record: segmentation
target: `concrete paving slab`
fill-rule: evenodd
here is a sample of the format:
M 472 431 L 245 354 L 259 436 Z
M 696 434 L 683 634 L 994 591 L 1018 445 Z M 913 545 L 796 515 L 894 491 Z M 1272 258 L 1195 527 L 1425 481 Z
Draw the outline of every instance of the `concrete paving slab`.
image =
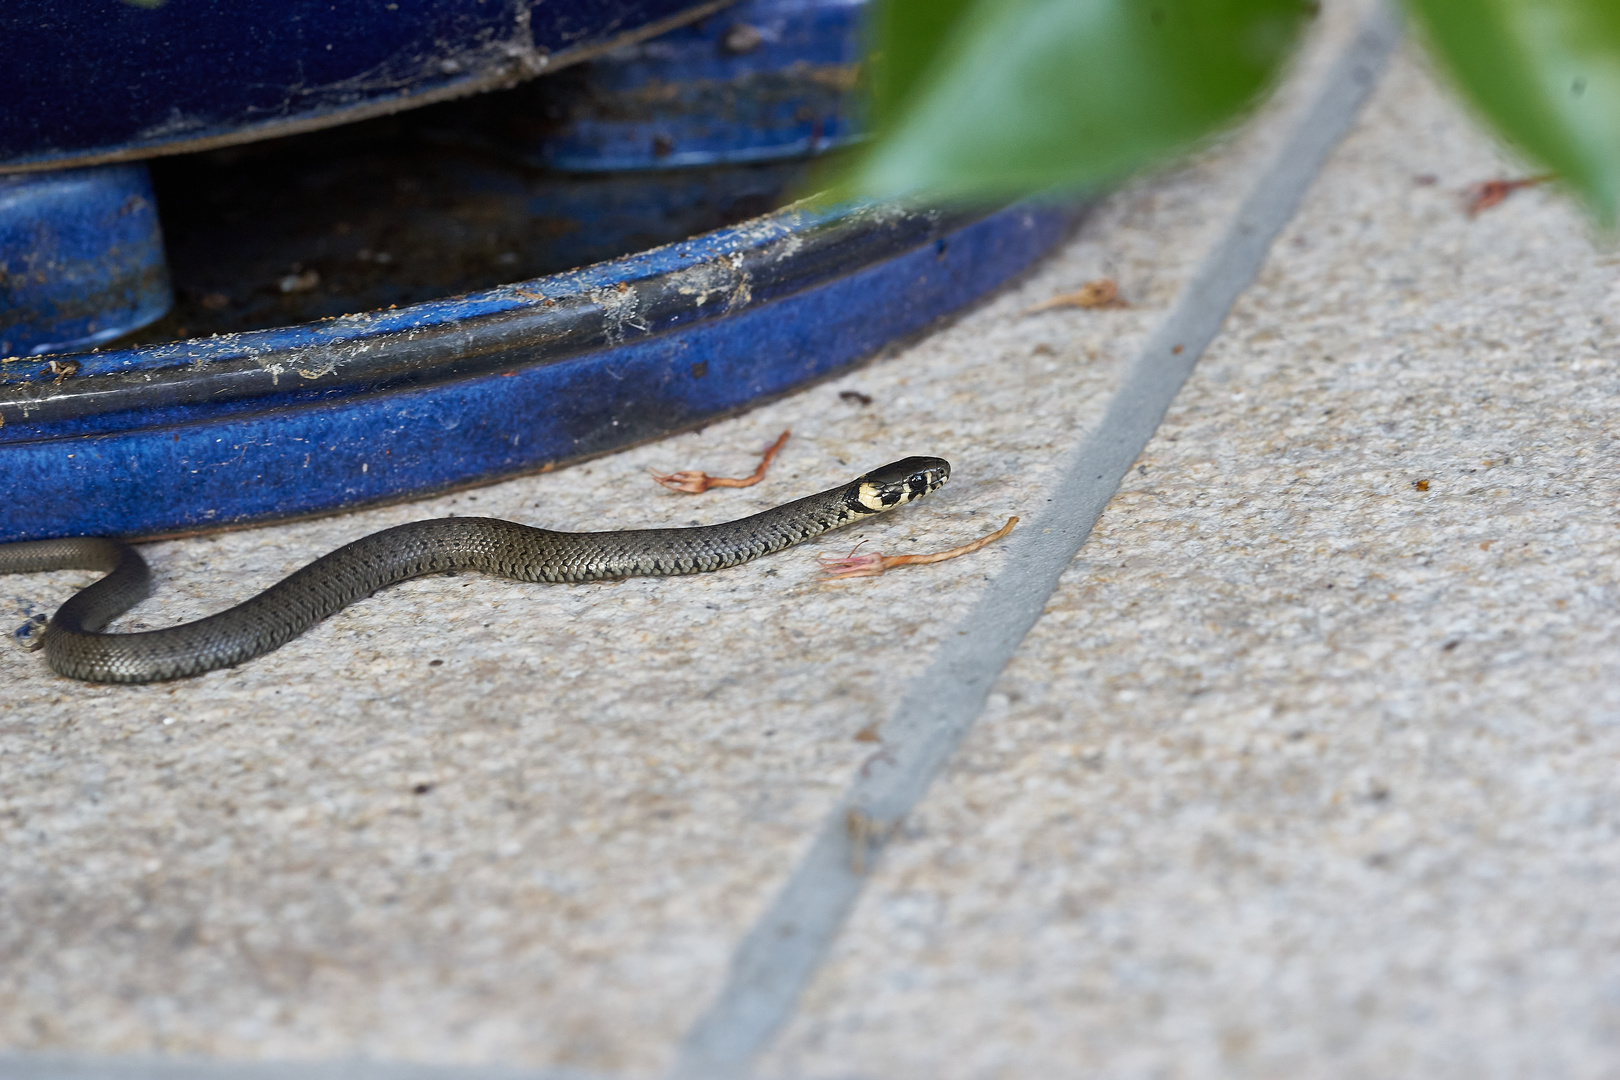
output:
M 672 1076 L 682 1079 L 742 1076 L 785 1025 L 864 887 L 867 872 L 985 709 L 994 683 L 1034 624 L 1108 502 L 1158 426 L 1196 362 L 1219 331 L 1233 303 L 1257 274 L 1277 233 L 1289 222 L 1324 160 L 1348 130 L 1398 39 L 1398 26 L 1380 10 L 1365 22 L 1333 64 L 1307 110 L 1291 123 L 1288 137 L 1225 224 L 1224 233 L 1205 256 L 1135 358 L 1102 419 L 1062 455 L 1058 475 L 1022 532 L 1003 542 L 1009 569 L 989 586 L 953 635 L 947 635 L 880 730 L 882 747 L 861 767 L 772 904 L 737 947 L 725 988 L 687 1036 Z
M 1176 218 L 1207 213 L 1191 174 L 1155 204 L 1118 202 L 1034 277 L 948 330 L 844 379 L 698 433 L 580 467 L 460 495 L 328 520 L 151 545 L 157 595 L 116 627 L 164 626 L 213 612 L 343 542 L 397 522 L 454 513 L 500 516 L 560 528 L 636 527 L 734 518 L 831 485 L 905 453 L 942 453 L 957 462 L 957 477 L 936 497 L 872 527 L 719 575 L 592 587 L 523 585 L 468 576 L 410 582 L 352 607 L 266 659 L 180 683 L 141 687 L 88 687 L 50 675 L 38 656 L 7 648 L 0 818 L 6 823 L 0 963 L 0 1037 L 10 1048 L 279 1058 L 370 1057 L 432 1061 L 506 1061 L 655 1072 L 721 977 L 735 938 L 746 929 L 869 746 L 854 737 L 885 714 L 921 655 L 967 608 L 999 554 L 856 585 L 820 585 L 814 557 L 870 538 L 890 553 L 950 546 L 986 532 L 1021 505 L 1028 465 L 1102 409 L 1167 273 L 1161 239 Z M 764 485 L 695 499 L 662 492 L 647 472 L 689 466 L 736 474 L 784 427 L 797 431 Z M 1122 277 L 1141 308 L 1020 320 L 1027 305 L 1107 272 Z M 53 606 L 91 574 L 8 578 L 3 589 L 15 619 Z
M 839 943 L 763 1068 L 779 1076 L 962 1077 L 1608 1077 L 1620 1059 L 1620 919 L 1611 900 L 1620 872 L 1620 445 L 1620 258 L 1559 195 L 1534 188 L 1470 220 L 1462 206 L 1469 184 L 1528 171 L 1498 151 L 1408 51 L 1385 80 L 1093 532 L 953 763 L 892 843 Z

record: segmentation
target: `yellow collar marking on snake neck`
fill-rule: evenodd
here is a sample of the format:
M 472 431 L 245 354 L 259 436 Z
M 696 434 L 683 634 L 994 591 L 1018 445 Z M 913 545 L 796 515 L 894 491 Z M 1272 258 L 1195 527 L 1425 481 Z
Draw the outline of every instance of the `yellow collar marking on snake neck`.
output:
M 864 507 L 875 512 L 882 511 L 895 503 L 885 504 L 882 499 L 882 489 L 876 485 L 869 483 L 861 483 L 857 493 L 857 500 Z

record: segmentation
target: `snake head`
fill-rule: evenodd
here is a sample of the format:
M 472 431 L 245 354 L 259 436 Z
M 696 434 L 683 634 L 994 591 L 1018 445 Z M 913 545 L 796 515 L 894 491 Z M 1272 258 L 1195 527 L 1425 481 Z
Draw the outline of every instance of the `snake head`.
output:
M 860 513 L 877 513 L 906 503 L 936 490 L 949 479 L 950 464 L 942 459 L 931 457 L 910 457 L 884 466 L 860 477 L 853 486 L 850 508 Z

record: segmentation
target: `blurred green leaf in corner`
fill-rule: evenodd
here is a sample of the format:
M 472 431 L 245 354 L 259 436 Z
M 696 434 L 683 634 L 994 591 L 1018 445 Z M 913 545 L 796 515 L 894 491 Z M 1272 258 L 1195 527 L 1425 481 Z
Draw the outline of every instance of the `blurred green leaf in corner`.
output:
M 1408 0 L 1408 7 L 1430 47 L 1467 94 L 1504 137 L 1582 194 L 1604 225 L 1613 225 L 1620 210 L 1620 0 Z
M 866 197 L 988 201 L 1048 190 L 1094 187 L 1169 156 L 1240 116 L 1274 79 L 1315 5 L 1312 0 L 878 0 L 874 34 L 873 116 L 876 139 L 844 174 L 836 189 Z M 1620 0 L 1404 0 L 1428 45 L 1497 131 L 1578 191 L 1606 225 L 1620 217 Z
M 1241 114 L 1273 79 L 1315 5 L 1307 0 L 881 0 L 875 24 L 873 106 L 876 140 L 845 181 L 848 189 L 865 196 L 984 200 L 1058 188 L 1096 186 L 1168 155 Z

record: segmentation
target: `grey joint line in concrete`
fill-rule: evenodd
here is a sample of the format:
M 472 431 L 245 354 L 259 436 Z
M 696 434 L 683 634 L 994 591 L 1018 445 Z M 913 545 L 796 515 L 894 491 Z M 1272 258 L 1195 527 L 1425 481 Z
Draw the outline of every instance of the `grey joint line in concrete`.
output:
M 715 1080 L 742 1075 L 787 1020 L 852 908 L 880 846 L 914 807 L 980 715 L 994 682 L 1030 630 L 1128 469 L 1146 446 L 1201 354 L 1218 332 L 1230 308 L 1261 267 L 1272 241 L 1288 222 L 1331 151 L 1349 129 L 1399 38 L 1399 25 L 1385 9 L 1377 8 L 1334 64 L 1319 93 L 1216 245 L 1134 363 L 1098 427 L 1070 452 L 1047 512 L 1008 540 L 1007 570 L 993 582 L 954 635 L 949 632 L 929 668 L 916 680 L 884 728 L 885 750 L 864 766 L 820 829 L 810 849 L 776 899 L 736 950 L 726 985 L 688 1034 L 671 1075 L 679 1080 Z

